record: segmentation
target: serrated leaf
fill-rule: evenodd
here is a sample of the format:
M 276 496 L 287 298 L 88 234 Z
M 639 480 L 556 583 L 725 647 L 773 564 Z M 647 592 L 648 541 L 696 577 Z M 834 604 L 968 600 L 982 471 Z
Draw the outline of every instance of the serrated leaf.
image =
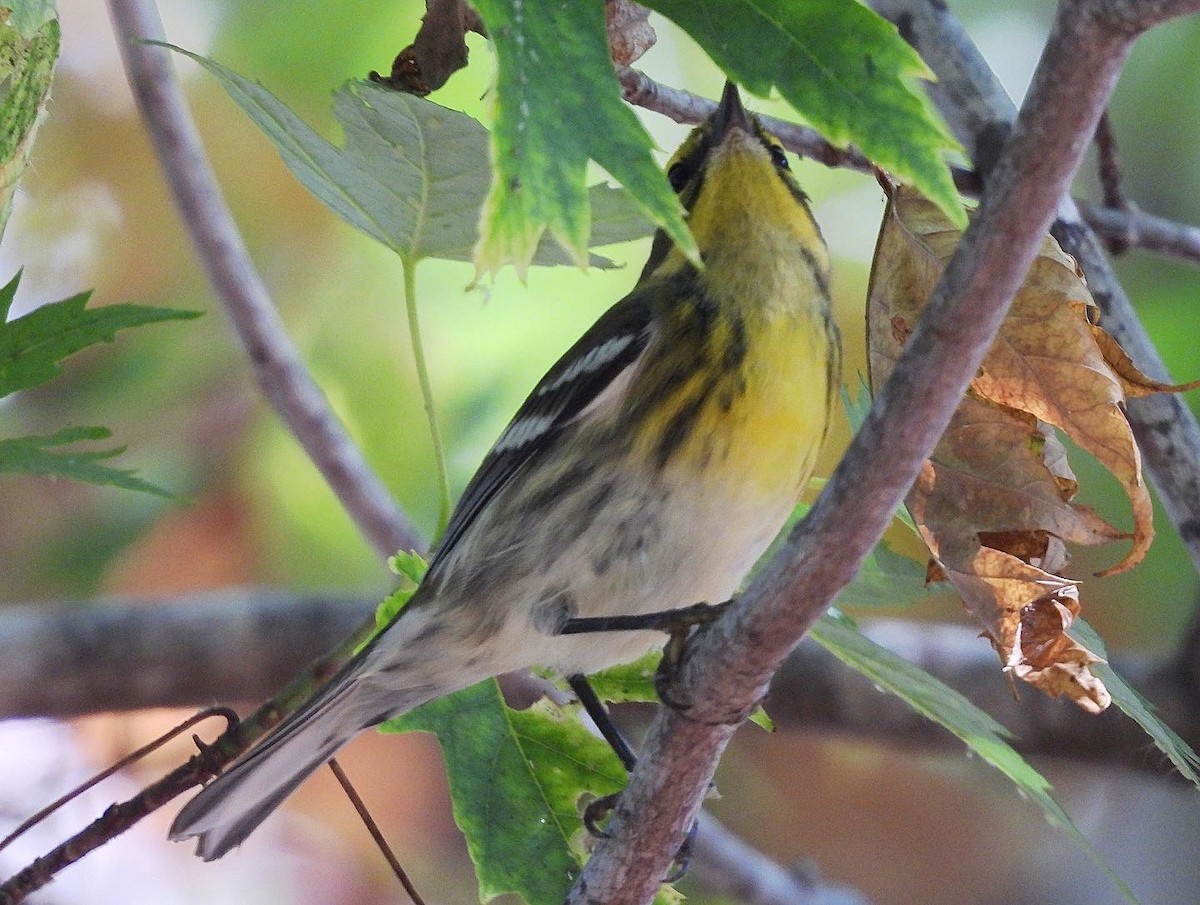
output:
M 334 92 L 333 113 L 346 135 L 342 148 L 325 140 L 259 83 L 243 77 L 209 59 L 172 47 L 206 68 L 275 145 L 282 158 L 303 185 L 340 217 L 412 263 L 428 257 L 470 262 L 478 239 L 480 213 L 490 184 L 489 132 L 472 117 L 412 95 L 391 91 L 369 82 L 350 82 Z M 590 244 L 606 244 L 640 238 L 650 233 L 649 225 L 629 215 L 630 202 L 626 192 L 599 184 L 591 189 L 591 198 L 598 206 L 598 229 Z M 573 261 L 549 241 L 538 248 L 532 262 L 541 265 L 564 265 Z M 609 259 L 593 254 L 589 263 L 602 269 L 616 266 Z
M 0 236 L 7 223 L 11 210 L 12 198 L 28 160 L 34 137 L 41 120 L 49 94 L 59 50 L 60 30 L 52 3 L 15 2 L 10 1 L 9 21 L 0 25 Z
M 1153 706 L 1105 662 L 1093 667 L 1108 689 L 1114 702 L 1126 715 L 1135 720 L 1184 777 L 1200 788 L 1200 756 L 1175 732 L 1155 714 Z M 1067 632 L 1083 646 L 1096 652 L 1100 657 L 1107 658 L 1107 653 L 1101 637 L 1083 619 L 1076 619 Z
M 90 309 L 85 308 L 91 293 L 85 292 L 64 300 L 43 305 L 25 315 L 0 325 L 0 396 L 42 384 L 60 373 L 59 360 L 91 345 L 112 341 L 119 330 L 151 323 L 196 318 L 199 313 L 136 305 L 125 303 Z M 20 278 L 18 273 L 3 290 L 3 297 L 10 300 Z
M 881 689 L 898 697 L 923 716 L 942 726 L 964 742 L 970 750 L 1013 782 L 1020 793 L 1037 804 L 1049 822 L 1061 828 L 1109 878 L 1127 900 L 1136 903 L 1136 898 L 1099 851 L 1094 848 L 1052 796 L 1050 783 L 1008 744 L 1009 731 L 959 693 L 918 667 L 865 637 L 851 621 L 827 613 L 810 631 L 810 637 L 845 664 L 861 674 Z
M 960 226 L 967 224 L 943 154 L 959 147 L 936 113 L 918 81 L 933 77 L 919 56 L 897 33 L 894 27 L 854 0 L 648 0 L 644 4 L 668 17 L 688 33 L 733 78 L 753 93 L 766 97 L 773 87 L 834 145 L 856 144 L 872 161 L 919 188 Z
M 517 893 L 530 905 L 560 905 L 578 874 L 584 853 L 581 845 L 583 828 L 578 799 L 584 791 L 603 796 L 620 790 L 626 782 L 625 772 L 607 744 L 589 733 L 570 713 L 545 701 L 519 712 L 505 706 L 495 682 L 491 680 L 430 703 L 380 727 L 389 732 L 420 731 L 435 733 L 444 753 L 456 822 L 464 834 L 477 874 L 482 902 L 506 893 Z
M 168 498 L 172 495 L 155 485 L 137 477 L 133 471 L 108 467 L 98 463 L 123 453 L 124 447 L 95 450 L 49 451 L 53 448 L 65 446 L 82 441 L 105 440 L 112 435 L 107 429 L 99 427 L 70 427 L 48 436 L 35 435 L 0 440 L 0 473 L 21 473 L 32 476 L 62 478 L 104 486 L 110 486 L 145 492 Z
M 498 59 L 493 156 L 495 174 L 484 214 L 483 233 L 475 262 L 481 271 L 493 271 L 510 262 L 523 272 L 544 232 L 548 231 L 577 263 L 582 263 L 590 226 L 583 181 L 589 159 L 595 161 L 627 189 L 649 219 L 660 226 L 694 259 L 698 254 L 677 198 L 651 155 L 651 140 L 631 109 L 623 103 L 608 51 L 604 6 L 599 3 L 526 4 L 523 0 L 477 0 L 473 5 L 485 23 Z

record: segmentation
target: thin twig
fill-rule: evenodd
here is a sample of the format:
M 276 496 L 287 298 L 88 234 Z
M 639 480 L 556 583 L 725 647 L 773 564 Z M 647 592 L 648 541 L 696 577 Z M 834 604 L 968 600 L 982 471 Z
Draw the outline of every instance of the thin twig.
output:
M 238 723 L 237 713 L 227 707 L 210 707 L 200 711 L 155 739 L 128 754 L 49 804 L 21 823 L 0 842 L 0 851 L 39 823 L 51 814 L 111 776 L 141 759 L 199 723 L 214 717 L 220 717 L 225 720 L 227 732 Z
M 867 901 L 857 890 L 837 884 L 829 884 L 798 870 L 788 869 L 751 848 L 706 811 L 700 817 L 694 852 L 695 858 L 691 875 L 713 892 L 728 896 L 744 905 L 867 905 Z
M 147 39 L 164 40 L 164 32 L 152 0 L 109 0 L 110 12 L 127 76 L 185 225 L 191 234 L 198 256 L 241 341 L 263 393 L 330 485 L 344 508 L 377 552 L 386 556 L 403 549 L 424 549 L 420 534 L 398 508 L 380 479 L 375 475 L 330 408 L 286 332 L 263 281 L 256 270 L 213 175 L 166 49 L 142 43 Z
M 1111 123 L 1110 113 L 1107 109 L 1098 123 L 1094 138 L 1098 159 L 1098 174 L 1105 207 L 1128 212 L 1132 206 L 1124 193 L 1122 185 L 1123 175 L 1118 152 L 1116 136 Z M 1106 237 L 1106 242 L 1109 252 L 1115 255 L 1123 254 L 1131 246 L 1126 236 L 1119 237 Z
M 381 830 L 346 773 L 336 758 L 328 760 L 328 765 L 368 831 L 380 852 L 388 863 L 396 877 L 412 900 L 417 905 L 425 904 L 385 838 Z
M 1116 209 L 1077 199 L 1079 211 L 1088 227 L 1109 242 L 1119 241 L 1129 247 L 1151 252 L 1192 264 L 1200 264 L 1200 227 L 1180 223 L 1146 213 L 1138 208 Z
M 804 523 L 793 532 L 783 550 L 760 573 L 734 608 L 700 635 L 670 689 L 672 699 L 693 702 L 687 710 L 660 707 L 639 760 L 608 826 L 614 838 L 601 840 L 567 900 L 574 904 L 639 905 L 651 899 L 695 816 L 719 758 L 735 727 L 759 701 L 780 661 L 861 565 L 939 438 L 992 341 L 1082 158 L 1085 136 L 1091 136 L 1134 39 L 1132 31 L 1097 20 L 1094 10 L 1080 0 L 1063 0 L 1023 110 L 1004 149 L 977 214 L 952 257 L 895 371 L 882 389 L 866 421 Z
M 248 717 L 221 734 L 213 743 L 202 745 L 200 751 L 185 763 L 127 800 L 110 806 L 99 818 L 0 885 L 0 905 L 14 905 L 50 882 L 55 875 L 122 833 L 176 797 L 221 772 L 224 767 L 278 722 L 282 717 L 312 695 L 368 636 L 371 619 L 336 649 L 313 663 L 281 692 Z
M 1200 265 L 1200 228 L 1147 214 L 1133 206 L 1119 209 L 1078 199 L 1077 203 L 1086 224 L 1106 240 L 1124 242 L 1129 246 Z M 627 68 L 618 71 L 625 98 L 629 103 L 661 114 L 681 124 L 695 124 L 703 121 L 715 108 L 715 102 L 710 99 L 660 83 L 638 70 Z M 788 150 L 827 166 L 874 174 L 874 164 L 854 148 L 840 149 L 828 142 L 813 129 L 769 116 L 759 116 L 764 124 Z M 980 197 L 983 181 L 976 171 L 952 168 L 959 191 L 970 197 Z M 931 87 L 931 93 L 948 91 L 945 79 Z M 992 134 L 1007 134 L 1006 128 L 992 129 Z M 971 146 L 983 146 L 987 138 L 981 137 Z M 1010 116 L 1016 114 L 1009 101 Z
M 684 90 L 663 85 L 636 69 L 625 67 L 617 71 L 626 102 L 664 115 L 681 124 L 696 124 L 708 118 L 716 108 L 715 101 Z M 832 145 L 813 129 L 768 116 L 760 116 L 764 126 L 777 136 L 788 149 L 830 167 L 850 168 L 866 173 L 873 173 L 873 165 L 862 153 L 852 147 L 844 149 Z
M 1098 155 L 1098 173 L 1102 191 L 1103 202 L 1106 207 L 1121 210 L 1129 208 L 1129 202 L 1124 193 L 1122 184 L 1123 173 L 1119 158 L 1116 137 L 1111 121 L 1110 113 L 1107 109 L 1098 123 L 1094 139 Z

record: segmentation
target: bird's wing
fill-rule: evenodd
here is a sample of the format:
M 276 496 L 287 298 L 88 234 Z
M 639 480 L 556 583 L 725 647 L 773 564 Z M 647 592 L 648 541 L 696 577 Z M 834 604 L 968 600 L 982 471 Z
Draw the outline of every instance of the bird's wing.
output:
M 636 289 L 607 311 L 550 369 L 527 398 L 487 455 L 458 502 L 431 564 L 431 569 L 451 552 L 466 530 L 489 501 L 526 465 L 550 445 L 554 438 L 624 371 L 634 365 L 650 341 L 651 309 L 645 293 Z

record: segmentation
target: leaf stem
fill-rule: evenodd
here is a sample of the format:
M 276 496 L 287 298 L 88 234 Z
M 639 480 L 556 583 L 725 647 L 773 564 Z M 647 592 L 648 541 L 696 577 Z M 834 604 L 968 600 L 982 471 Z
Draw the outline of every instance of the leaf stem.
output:
M 415 279 L 416 262 L 402 257 L 404 295 L 412 350 L 425 411 L 429 426 L 437 473 L 439 497 L 439 514 L 435 539 L 440 538 L 448 523 L 450 514 L 450 490 L 445 451 L 437 419 L 434 400 L 420 329 Z

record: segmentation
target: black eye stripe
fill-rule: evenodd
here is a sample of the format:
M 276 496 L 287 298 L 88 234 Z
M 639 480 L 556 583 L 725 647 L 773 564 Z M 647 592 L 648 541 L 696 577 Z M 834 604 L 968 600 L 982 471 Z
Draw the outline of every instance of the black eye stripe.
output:
M 676 163 L 668 169 L 667 177 L 670 184 L 677 193 L 681 191 L 687 183 L 689 176 L 688 170 L 683 163 Z

